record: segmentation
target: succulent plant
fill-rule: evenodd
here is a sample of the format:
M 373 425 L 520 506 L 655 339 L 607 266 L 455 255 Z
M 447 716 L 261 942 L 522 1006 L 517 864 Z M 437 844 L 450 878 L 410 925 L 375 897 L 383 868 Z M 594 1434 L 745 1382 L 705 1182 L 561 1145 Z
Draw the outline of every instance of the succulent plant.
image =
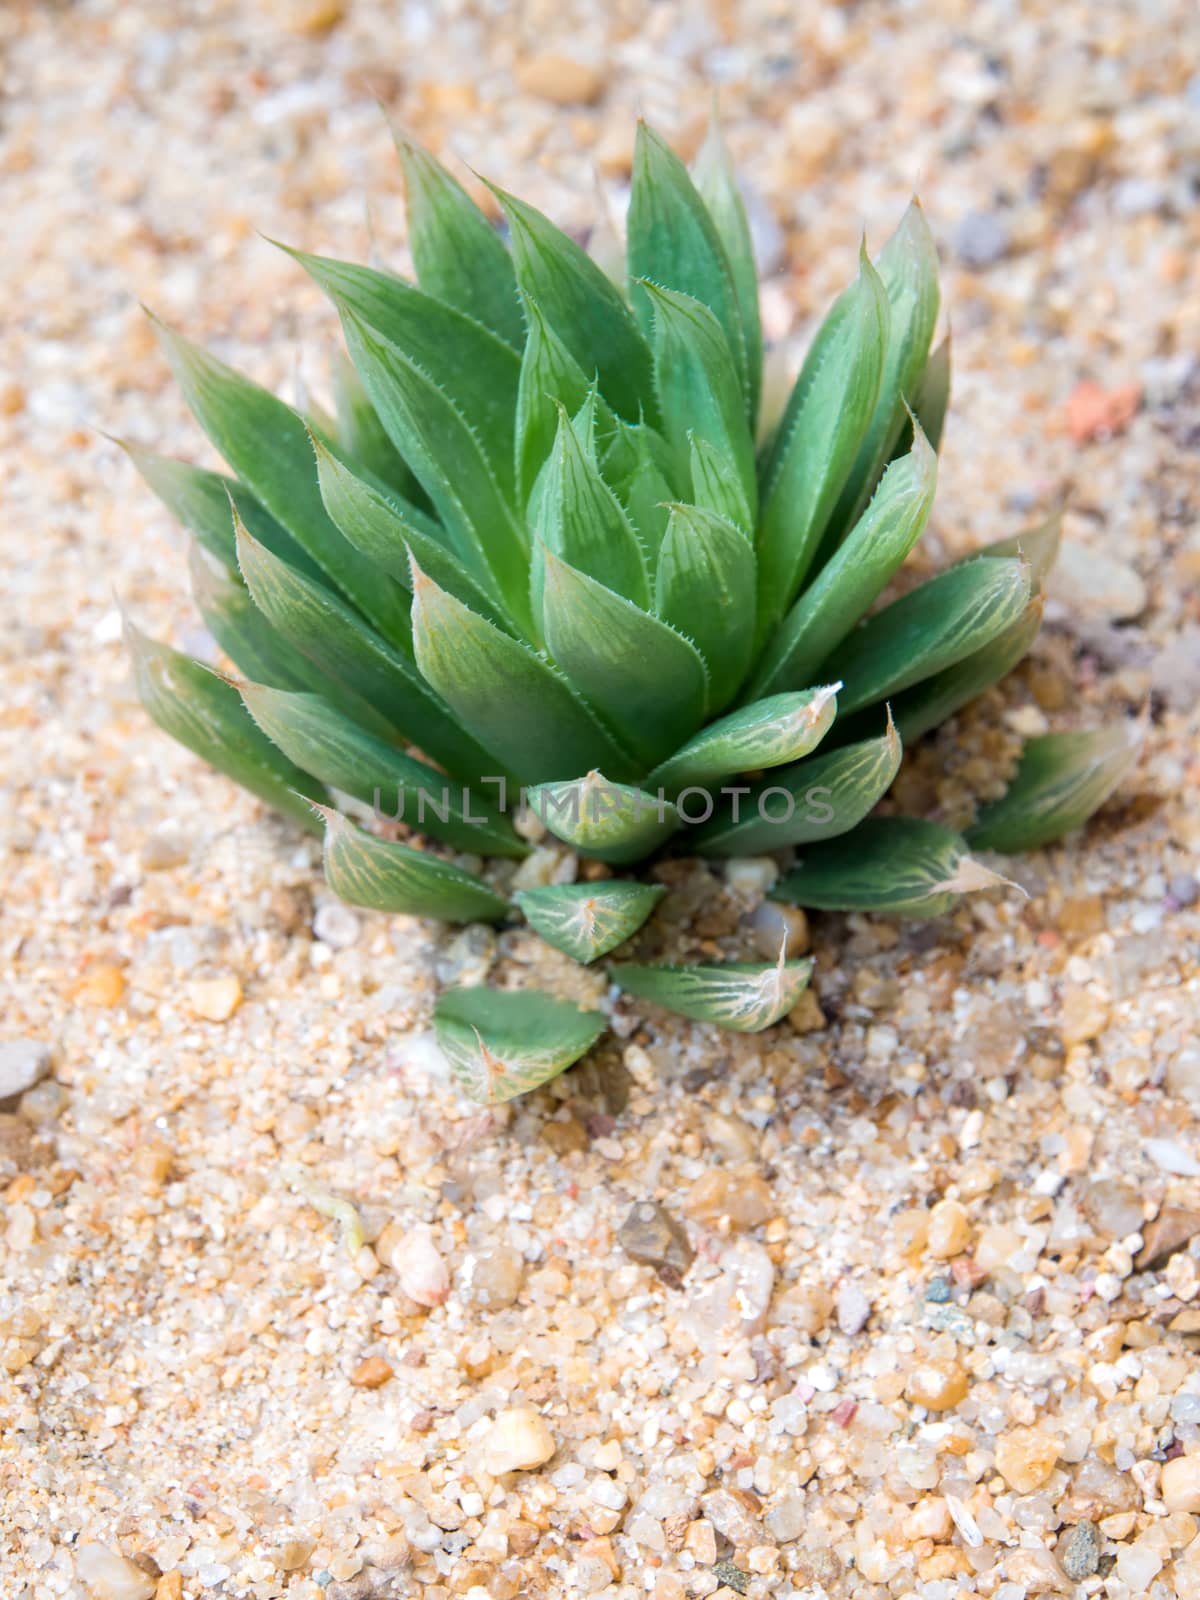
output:
M 129 630 L 139 692 L 150 715 L 180 741 L 300 824 L 323 830 L 327 880 L 353 904 L 467 923 L 521 916 L 546 940 L 582 963 L 602 958 L 637 932 L 664 891 L 634 872 L 662 851 L 728 857 L 795 853 L 773 896 L 802 906 L 929 916 L 1000 879 L 969 854 L 972 845 L 1012 851 L 1076 828 L 1128 770 L 1136 743 L 1125 729 L 1050 736 L 1027 749 L 1011 793 L 983 812 L 965 838 L 931 820 L 875 813 L 910 745 L 1008 672 L 1028 649 L 1040 624 L 1042 579 L 1056 551 L 1057 521 L 990 546 L 877 606 L 924 530 L 933 500 L 949 382 L 949 344 L 933 345 L 939 302 L 935 245 L 915 201 L 874 262 L 862 248 L 856 276 L 822 321 L 780 417 L 761 420 L 763 350 L 750 231 L 729 158 L 715 129 L 691 174 L 659 136 L 639 129 L 627 226 L 627 282 L 615 284 L 583 248 L 530 206 L 494 188 L 508 241 L 432 156 L 401 139 L 416 280 L 291 250 L 339 311 L 348 355 L 337 368 L 335 415 L 294 409 L 164 327 L 160 336 L 194 415 L 234 474 L 223 476 L 126 446 L 145 479 L 193 534 L 191 572 L 199 612 L 237 676 L 220 673 Z M 561 1071 L 595 1042 L 604 1017 L 539 993 L 466 989 L 444 995 L 435 1015 L 444 1050 L 470 1093 L 503 1100 Z M 794 1006 L 812 968 L 781 950 L 776 961 L 676 967 L 617 961 L 610 973 L 618 987 L 687 1016 L 750 1032 L 770 1026 Z M 530 815 L 593 866 L 581 882 L 512 885 Z M 407 829 L 363 824 L 368 807 Z

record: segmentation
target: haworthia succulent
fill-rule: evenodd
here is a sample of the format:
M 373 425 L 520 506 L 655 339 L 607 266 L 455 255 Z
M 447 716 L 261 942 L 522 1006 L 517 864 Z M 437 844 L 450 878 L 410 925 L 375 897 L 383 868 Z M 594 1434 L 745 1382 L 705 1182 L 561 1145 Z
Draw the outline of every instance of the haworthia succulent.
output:
M 430 155 L 399 139 L 409 198 L 409 241 L 419 288 L 388 272 L 299 253 L 340 311 L 347 350 L 334 369 L 334 415 L 315 397 L 294 409 L 172 334 L 163 337 L 197 419 L 231 466 L 229 478 L 128 448 L 152 486 L 192 532 L 193 591 L 214 640 L 249 680 L 240 689 L 159 647 L 137 646 L 139 688 L 153 717 L 280 809 L 312 825 L 299 795 L 375 809 L 476 858 L 526 856 L 537 817 L 508 815 L 531 794 L 551 833 L 571 846 L 580 882 L 518 892 L 529 923 L 570 956 L 595 961 L 639 927 L 661 887 L 595 877 L 665 852 L 719 856 L 800 851 L 780 893 L 812 906 L 929 915 L 996 879 L 939 823 L 878 815 L 903 749 L 999 679 L 1030 648 L 1043 610 L 1042 583 L 1058 546 L 1058 519 L 994 543 L 880 603 L 927 522 L 949 390 L 949 341 L 930 351 L 938 309 L 935 249 L 915 204 L 873 266 L 862 251 L 858 276 L 820 324 L 789 398 L 771 373 L 770 423 L 759 423 L 762 344 L 750 227 L 727 152 L 714 128 L 691 176 L 656 134 L 643 128 L 635 151 L 626 263 L 593 231 L 590 255 L 537 210 L 493 188 L 505 219 L 497 227 Z M 558 1072 L 597 1036 L 603 1020 L 544 997 L 471 991 L 439 1005 L 438 1032 L 465 1083 L 486 1100 L 503 1099 Z M 507 872 L 454 864 L 389 829 L 358 830 L 328 810 L 330 883 L 360 903 L 452 918 L 503 918 Z M 971 839 L 1005 850 L 1057 836 L 1099 805 L 1135 757 L 1125 732 L 1053 736 L 1030 746 L 1007 795 L 981 812 Z M 780 958 L 775 965 L 624 968 L 625 988 L 733 1029 L 766 1026 L 794 1003 L 808 969 Z
M 713 722 L 653 771 L 648 781 L 651 788 L 662 787 L 672 796 L 687 787 L 703 787 L 740 773 L 777 767 L 796 761 L 813 751 L 832 727 L 837 713 L 837 685 L 767 697 Z
M 747 420 L 740 376 L 721 325 L 710 309 L 693 298 L 647 281 L 643 286 L 652 306 L 655 384 L 666 419 L 665 434 L 675 453 L 675 475 L 682 480 L 690 470 L 692 438 L 703 440 L 731 466 L 744 504 L 736 521 L 743 527 L 753 521 L 757 501 L 753 443 Z
M 316 688 L 321 675 L 311 662 L 273 628 L 254 602 L 241 578 L 195 539 L 189 552 L 189 572 L 193 597 L 207 629 L 239 671 L 254 680 L 285 688 Z
M 353 713 L 355 720 L 382 737 L 402 736 L 461 777 L 476 776 L 489 761 L 483 746 L 466 732 L 426 683 L 410 653 L 392 647 L 327 590 L 275 558 L 239 527 L 238 550 L 242 573 L 255 603 L 274 628 L 328 677 L 362 709 Z
M 1039 595 L 1029 602 L 1019 618 L 1000 634 L 966 658 L 900 693 L 891 703 L 891 713 L 906 747 L 940 724 L 1004 676 L 1026 655 L 1039 629 L 1045 602 Z M 884 715 L 882 706 L 852 717 L 834 730 L 838 743 L 863 737 L 883 723 Z
M 1062 511 L 1054 511 L 1042 522 L 1018 534 L 989 543 L 961 558 L 955 567 L 960 567 L 981 557 L 998 558 L 1020 558 L 1029 565 L 1032 586 L 1036 590 L 1044 581 L 1054 564 L 1061 544 Z
M 812 960 L 787 961 L 782 958 L 775 964 L 745 963 L 687 966 L 620 964 L 613 968 L 613 979 L 621 989 L 684 1016 L 740 1032 L 759 1032 L 771 1026 L 793 1009 L 811 979 Z
M 521 360 L 508 344 L 470 316 L 394 276 L 373 269 L 284 247 L 331 299 L 338 312 L 373 330 L 425 374 L 439 373 L 442 390 L 481 445 L 492 472 L 507 495 L 512 497 L 514 464 L 514 420 Z
M 276 809 L 315 833 L 318 825 L 307 801 L 325 799 L 324 787 L 310 772 L 295 765 L 249 716 L 235 688 L 200 663 L 146 636 L 127 621 L 125 633 L 141 703 L 156 723 L 172 737 Z
M 508 902 L 477 876 L 433 855 L 399 842 L 387 841 L 354 825 L 332 808 L 322 807 L 319 812 L 325 825 L 324 866 L 326 880 L 335 893 L 347 903 L 372 909 L 457 922 L 494 921 L 504 918 L 509 909 Z
M 789 612 L 766 649 L 749 691 L 749 697 L 801 686 L 810 681 L 882 591 L 919 538 L 929 514 L 936 484 L 936 456 L 917 428 L 910 454 L 890 464 L 874 497 L 858 523 Z
M 544 635 L 548 650 L 578 692 L 612 728 L 620 742 L 644 768 L 664 757 L 682 732 L 692 733 L 704 717 L 709 685 L 704 662 L 695 647 L 674 629 L 574 568 L 547 549 L 544 556 Z M 618 777 L 630 772 L 630 762 L 624 758 L 616 768 L 603 761 L 592 763 Z
M 495 590 L 518 623 L 528 618 L 526 569 L 528 541 L 471 428 L 438 384 L 405 357 L 399 349 L 349 313 L 342 312 L 346 341 L 383 423 L 413 469 L 447 529 L 457 555 L 483 586 Z
M 752 430 L 757 417 L 761 393 L 763 352 L 757 273 L 751 232 L 734 165 L 715 115 L 695 163 L 694 180 L 724 248 L 733 283 L 746 357 L 746 376 Z
M 559 406 L 573 415 L 586 400 L 592 385 L 592 376 L 584 372 L 563 340 L 551 327 L 536 300 L 531 297 L 525 301 L 529 330 L 522 357 L 516 406 L 516 479 L 520 504 L 527 505 L 541 467 L 552 451 L 559 424 Z
M 303 549 L 329 584 L 339 590 L 390 639 L 405 629 L 406 604 L 402 592 L 346 541 L 326 512 L 320 497 L 307 424 L 291 407 L 157 322 L 156 329 L 191 409 L 214 445 L 260 502 Z
M 520 891 L 513 898 L 528 922 L 548 943 L 582 963 L 593 962 L 625 942 L 643 925 L 667 890 L 661 885 L 647 885 L 621 880 L 546 886 Z
M 629 774 L 631 761 L 554 666 L 528 646 L 512 638 L 470 610 L 415 567 L 414 574 L 413 629 L 417 664 L 427 681 L 453 709 L 461 724 L 495 755 L 501 771 L 513 772 L 526 784 L 574 777 L 599 765 L 623 778 Z
M 353 723 L 318 695 L 278 690 L 264 685 L 245 683 L 238 690 L 254 722 L 280 751 L 302 753 L 308 770 L 323 783 L 372 808 L 387 820 L 400 821 L 460 849 L 519 859 L 528 849 L 498 807 L 499 787 L 455 783 L 430 764 L 402 752 Z
M 744 534 L 723 518 L 694 506 L 674 504 L 659 551 L 655 584 L 655 614 L 692 640 L 706 664 L 710 686 L 709 709 L 718 712 L 734 697 L 751 659 L 756 598 L 755 565 L 753 549 Z
M 481 988 L 452 989 L 438 1000 L 434 1013 L 435 1035 L 458 1083 L 471 1098 L 484 1104 L 498 1104 L 533 1090 L 558 1075 L 587 1052 L 606 1028 L 603 1015 L 535 991 L 498 991 Z
M 826 753 L 818 754 L 734 791 L 713 817 L 688 838 L 689 846 L 702 854 L 726 857 L 752 855 L 833 838 L 852 831 L 868 816 L 893 782 L 901 760 L 902 744 L 891 723 L 881 736 Z M 680 811 L 687 816 L 681 794 Z
M 144 479 L 181 524 L 190 530 L 204 549 L 234 572 L 238 566 L 231 504 L 257 540 L 289 564 L 319 578 L 321 569 L 238 480 L 141 449 L 128 441 L 118 441 Z
M 972 858 L 962 837 L 944 826 L 919 818 L 897 816 L 865 820 L 852 834 L 806 852 L 799 866 L 772 889 L 770 898 L 815 909 L 885 913 L 913 917 L 934 917 L 949 911 L 964 893 L 1004 886 L 1007 881 Z
M 333 381 L 337 440 L 346 456 L 367 470 L 378 482 L 403 499 L 410 500 L 423 494 L 414 476 L 391 440 L 368 397 L 355 367 L 345 352 L 339 352 L 333 366 Z
M 846 483 L 877 404 L 884 365 L 889 315 L 886 291 L 863 250 L 856 280 L 837 300 L 814 337 L 775 434 L 765 467 L 762 516 L 757 536 L 761 606 L 759 636 L 785 613 L 807 576 L 836 503 Z
M 525 336 L 513 264 L 497 231 L 458 183 L 426 150 L 397 134 L 396 143 L 403 167 L 407 192 L 408 240 L 420 284 L 429 294 L 474 316 L 519 351 Z
M 565 783 L 538 785 L 527 792 L 528 805 L 551 833 L 587 856 L 617 865 L 644 859 L 660 846 L 680 825 L 675 806 L 663 797 L 629 786 L 614 783 L 595 770 L 581 778 Z
M 548 549 L 575 568 L 642 607 L 649 607 L 650 583 L 644 549 L 623 508 L 581 442 L 564 407 L 560 408 L 556 438 L 539 483 L 533 528 L 536 536 L 532 569 L 534 615 L 541 613 L 544 578 L 540 551 Z
M 716 225 L 681 161 L 646 123 L 639 124 L 634 155 L 627 232 L 627 254 L 632 303 L 648 339 L 659 314 L 645 283 L 677 292 L 707 307 L 723 332 L 737 378 L 743 415 L 750 417 L 750 389 L 744 327 L 730 266 Z
M 633 423 L 645 412 L 654 422 L 650 352 L 627 305 L 616 288 L 584 250 L 533 207 L 498 189 L 494 189 L 509 223 L 516 277 L 523 296 L 537 301 L 548 322 L 570 350 L 583 372 L 599 376 L 601 392 L 614 410 Z
M 1142 725 L 1128 721 L 1111 727 L 1044 735 L 1025 742 L 1017 772 L 1003 796 L 983 808 L 966 836 L 973 846 L 1008 853 L 1039 848 L 1076 829 L 1104 803 L 1132 769 L 1143 741 Z
M 415 559 L 430 576 L 469 606 L 508 628 L 513 626 L 496 593 L 484 590 L 446 541 L 444 529 L 411 505 L 381 491 L 357 475 L 314 438 L 320 490 L 328 513 L 348 540 L 407 590 L 411 591 L 411 563 Z
M 977 560 L 949 569 L 913 589 L 863 622 L 837 648 L 822 668 L 825 675 L 838 677 L 843 683 L 838 704 L 845 715 L 894 695 L 972 655 L 1020 619 L 1030 600 L 1030 568 L 1020 559 Z
M 889 310 L 886 355 L 877 404 L 848 480 L 831 520 L 830 535 L 835 542 L 855 525 L 874 492 L 881 472 L 890 458 L 919 390 L 925 373 L 939 306 L 936 247 L 919 203 L 914 199 L 875 263 L 888 296 Z

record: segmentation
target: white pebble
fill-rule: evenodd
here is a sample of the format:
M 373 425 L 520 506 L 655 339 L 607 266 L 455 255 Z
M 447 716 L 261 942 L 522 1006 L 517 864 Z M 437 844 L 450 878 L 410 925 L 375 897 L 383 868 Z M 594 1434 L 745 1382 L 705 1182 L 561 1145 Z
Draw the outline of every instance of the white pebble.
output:
M 391 1266 L 397 1275 L 404 1294 L 419 1305 L 432 1307 L 442 1304 L 449 1294 L 450 1272 L 436 1244 L 432 1229 L 426 1224 L 418 1224 L 411 1228 L 398 1240 L 391 1253 Z
M 555 1453 L 556 1443 L 541 1416 L 530 1407 L 515 1407 L 500 1412 L 493 1421 L 484 1444 L 483 1458 L 486 1471 L 497 1477 L 512 1471 L 532 1469 L 548 1461 Z
M 157 1585 L 139 1566 L 101 1544 L 87 1544 L 79 1548 L 76 1557 L 76 1573 L 92 1600 L 151 1600 Z
M 357 941 L 360 931 L 360 919 L 350 908 L 338 902 L 328 902 L 318 907 L 313 922 L 313 933 L 315 938 L 335 949 L 348 948 Z

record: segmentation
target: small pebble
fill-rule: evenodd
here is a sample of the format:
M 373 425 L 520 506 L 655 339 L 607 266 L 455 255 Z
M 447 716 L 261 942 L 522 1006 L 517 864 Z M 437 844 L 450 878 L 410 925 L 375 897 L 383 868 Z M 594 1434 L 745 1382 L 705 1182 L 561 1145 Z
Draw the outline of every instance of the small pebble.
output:
M 93 1543 L 81 1545 L 75 1556 L 76 1573 L 86 1589 L 91 1600 L 152 1600 L 156 1586 L 155 1580 L 139 1566 L 104 1545 Z
M 783 905 L 772 901 L 763 901 L 750 918 L 751 940 L 755 952 L 765 960 L 777 960 L 781 945 L 788 960 L 804 955 L 809 948 L 810 936 L 807 916 L 801 908 Z
M 44 1041 L 22 1037 L 0 1041 L 0 1101 L 23 1094 L 30 1089 L 49 1073 L 52 1056 L 51 1048 Z
M 965 1369 L 957 1363 L 928 1363 L 917 1366 L 910 1374 L 904 1392 L 909 1401 L 935 1412 L 951 1410 L 964 1399 L 968 1391 L 968 1378 Z
M 500 1412 L 495 1418 L 484 1441 L 483 1456 L 485 1469 L 494 1477 L 516 1470 L 530 1470 L 547 1462 L 555 1453 L 556 1443 L 542 1417 L 530 1407 L 514 1407 Z
M 951 1300 L 953 1289 L 951 1281 L 943 1277 L 932 1279 L 927 1288 L 924 1297 L 927 1302 L 937 1304 L 945 1304 Z
M 1010 247 L 1009 229 L 1003 217 L 993 212 L 970 212 L 961 220 L 955 235 L 955 252 L 966 267 L 978 270 L 992 265 L 1004 258 Z
M 934 1206 L 930 1212 L 927 1250 L 936 1258 L 946 1260 L 963 1253 L 971 1243 L 972 1229 L 965 1209 L 959 1200 L 947 1199 Z
M 373 1355 L 363 1359 L 350 1375 L 350 1382 L 354 1386 L 373 1390 L 382 1387 L 393 1375 L 393 1368 L 386 1359 L 378 1355 Z
M 1183 1512 L 1200 1515 L 1200 1452 L 1189 1455 L 1177 1456 L 1163 1465 L 1160 1486 L 1162 1499 L 1169 1513 Z
M 554 52 L 529 57 L 517 66 L 517 80 L 524 93 L 544 99 L 555 105 L 590 105 L 600 98 L 605 84 L 605 75 L 596 67 Z
M 774 1214 L 775 1208 L 770 1189 L 761 1175 L 752 1168 L 743 1166 L 731 1168 L 721 1167 L 706 1172 L 694 1181 L 684 1202 L 684 1208 L 689 1218 L 713 1225 L 726 1217 L 734 1229 L 753 1229 Z
M 243 992 L 240 980 L 235 976 L 226 976 L 207 980 L 196 980 L 187 985 L 187 997 L 190 1010 L 196 1018 L 212 1022 L 224 1022 L 234 1014 L 242 1002 Z
M 432 1228 L 426 1224 L 417 1224 L 406 1231 L 391 1248 L 390 1264 L 397 1275 L 402 1292 L 417 1304 L 429 1308 L 441 1305 L 448 1298 L 451 1282 L 449 1269 L 437 1246 Z
M 1067 1577 L 1076 1582 L 1090 1576 L 1097 1570 L 1103 1542 L 1096 1524 L 1087 1519 L 1077 1524 L 1060 1548 L 1060 1564 Z
M 1059 1441 L 1036 1427 L 1018 1427 L 1001 1436 L 996 1443 L 995 1461 L 997 1469 L 1011 1487 L 1019 1494 L 1031 1494 L 1045 1484 L 1051 1476 L 1060 1453 Z
M 870 1301 L 859 1285 L 852 1280 L 843 1280 L 839 1287 L 836 1300 L 836 1318 L 840 1331 L 847 1336 L 854 1336 L 865 1326 L 871 1314 L 872 1307 Z
M 696 1256 L 684 1227 L 657 1202 L 641 1201 L 632 1207 L 618 1233 L 618 1239 L 624 1253 L 636 1262 L 653 1267 L 669 1282 L 680 1282 Z
M 1200 897 L 1200 883 L 1192 874 L 1182 873 L 1173 876 L 1168 883 L 1168 894 L 1178 907 L 1185 908 L 1193 906 Z
M 320 906 L 314 915 L 312 929 L 315 939 L 335 949 L 345 949 L 353 945 L 359 937 L 361 925 L 358 915 L 348 907 L 337 901 L 330 901 Z

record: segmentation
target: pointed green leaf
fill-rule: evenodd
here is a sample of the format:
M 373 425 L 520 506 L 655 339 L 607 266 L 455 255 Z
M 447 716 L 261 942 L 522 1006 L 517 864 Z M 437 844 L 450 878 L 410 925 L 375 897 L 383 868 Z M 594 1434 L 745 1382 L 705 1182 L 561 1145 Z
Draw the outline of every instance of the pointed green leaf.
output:
M 273 807 L 309 830 L 317 831 L 317 822 L 306 799 L 323 800 L 326 794 L 320 783 L 289 760 L 253 722 L 243 706 L 236 689 L 201 663 L 153 640 L 126 621 L 125 635 L 133 666 L 135 682 L 142 705 L 157 725 L 179 742 Z
M 307 769 L 332 788 L 353 797 L 390 820 L 397 820 L 462 850 L 514 858 L 522 857 L 528 851 L 498 806 L 494 785 L 460 786 L 426 762 L 405 754 L 347 720 L 346 716 L 317 695 L 285 691 L 249 682 L 238 688 L 253 721 L 284 754 L 304 761 Z
M 677 504 L 671 508 L 670 520 L 659 551 L 655 588 L 656 615 L 693 640 L 709 669 L 710 711 L 722 709 L 735 694 L 750 663 L 753 640 L 756 597 L 755 558 L 750 542 L 729 521 L 697 507 Z
M 878 401 L 846 486 L 832 518 L 827 549 L 856 523 L 869 501 L 905 425 L 908 408 L 920 392 L 937 318 L 939 302 L 937 250 L 919 203 L 914 199 L 875 263 L 887 293 L 890 310 L 886 358 Z
M 318 578 L 321 569 L 244 487 L 233 478 L 144 450 L 126 441 L 117 441 L 144 480 L 182 525 L 195 535 L 201 546 L 234 572 L 237 564 L 233 523 L 230 508 L 232 502 L 255 537 L 280 558 Z
M 527 803 L 550 831 L 580 853 L 618 866 L 638 861 L 653 853 L 680 826 L 675 807 L 662 796 L 610 781 L 594 769 L 581 778 L 562 783 L 539 785 L 528 792 Z
M 1062 512 L 1058 509 L 1041 523 L 1018 534 L 985 545 L 970 553 L 955 564 L 956 568 L 979 558 L 1022 558 L 1031 568 L 1031 585 L 1035 592 L 1040 588 L 1056 560 L 1061 542 Z
M 496 229 L 459 184 L 426 150 L 397 134 L 396 145 L 404 170 L 407 198 L 409 244 L 420 285 L 428 293 L 478 319 L 518 351 L 523 346 L 524 330 L 512 261 Z
M 729 457 L 723 454 L 710 443 L 693 435 L 691 439 L 689 461 L 693 503 L 699 508 L 709 511 L 731 523 L 749 538 L 753 536 L 754 523 L 740 478 Z
M 746 772 L 772 768 L 799 760 L 816 748 L 834 722 L 837 712 L 837 685 L 768 697 L 710 724 L 651 773 L 647 783 L 652 790 L 660 787 L 673 796 L 688 787 L 708 787 L 727 777 Z
M 369 731 L 387 740 L 399 734 L 461 778 L 477 777 L 493 764 L 490 754 L 458 725 L 449 708 L 430 692 L 411 656 L 392 647 L 327 590 L 278 561 L 239 526 L 238 549 L 241 571 L 254 602 L 274 628 L 326 675 L 337 689 L 336 702 Z
M 540 1087 L 582 1057 L 606 1029 L 604 1016 L 534 990 L 500 991 L 480 987 L 453 989 L 440 998 L 433 1013 L 437 1040 L 461 1089 L 477 1102 L 493 1106 Z
M 756 855 L 796 845 L 831 839 L 856 828 L 886 793 L 898 772 L 903 746 L 891 723 L 880 737 L 818 755 L 768 775 L 765 779 L 736 791 L 711 820 L 696 829 L 688 838 L 689 847 L 701 854 L 725 857 Z M 685 819 L 693 808 L 684 806 L 682 794 L 678 802 Z
M 644 608 L 650 604 L 650 585 L 642 546 L 621 506 L 579 438 L 566 411 L 560 408 L 557 436 L 538 490 L 534 528 L 539 540 L 534 545 L 531 581 L 534 614 L 542 611 L 543 550 L 551 550 L 574 567 Z
M 951 390 L 951 336 L 948 332 L 930 354 L 911 407 L 932 448 L 940 452 Z M 906 415 L 892 453 L 893 458 L 907 453 L 911 447 L 912 433 L 911 423 Z
M 1030 568 L 1022 560 L 978 559 L 942 572 L 867 618 L 835 650 L 822 670 L 843 680 L 839 701 L 843 716 L 886 699 L 970 656 L 1021 619 L 1030 601 Z
M 344 451 L 379 481 L 404 500 L 410 500 L 422 493 L 413 474 L 389 437 L 368 397 L 356 370 L 346 353 L 339 351 L 334 361 L 333 380 L 337 438 Z
M 704 719 L 709 684 L 703 661 L 693 645 L 665 623 L 570 566 L 549 550 L 545 551 L 544 626 L 547 647 L 578 692 L 601 715 L 626 747 L 646 766 L 652 765 Z M 576 776 L 594 764 L 613 772 L 608 762 L 571 764 L 564 775 Z
M 645 405 L 652 401 L 650 353 L 633 316 L 618 291 L 584 250 L 534 208 L 494 187 L 510 226 L 514 266 L 523 297 L 535 300 L 584 373 L 598 375 L 601 393 L 614 410 L 631 422 L 637 422 Z
M 702 440 L 729 462 L 743 496 L 744 508 L 736 519 L 739 526 L 752 526 L 757 499 L 753 442 L 746 415 L 741 379 L 720 323 L 708 307 L 687 295 L 646 281 L 642 286 L 653 308 L 653 337 L 655 380 L 664 415 L 664 429 L 675 458 L 675 476 L 683 482 L 690 469 L 692 437 Z
M 759 307 L 758 278 L 751 233 L 733 162 L 715 115 L 695 163 L 694 181 L 723 245 L 733 283 L 746 355 L 749 410 L 752 427 L 757 416 L 761 391 L 763 346 Z
M 812 342 L 772 442 L 764 478 L 762 519 L 758 534 L 761 622 L 764 626 L 784 615 L 807 576 L 823 534 L 847 480 L 877 404 L 887 345 L 888 303 L 884 286 L 863 250 L 857 278 L 832 306 Z
M 372 909 L 455 922 L 496 921 L 506 916 L 510 905 L 480 878 L 433 855 L 404 844 L 387 841 L 360 829 L 332 808 L 320 808 L 325 825 L 324 866 L 326 881 L 343 902 Z
M 471 430 L 504 494 L 513 497 L 514 419 L 521 362 L 513 348 L 472 317 L 430 296 L 398 277 L 355 264 L 283 247 L 327 294 L 341 315 L 351 316 L 400 351 L 410 364 L 433 379 Z
M 527 505 L 538 474 L 551 452 L 559 426 L 559 405 L 572 415 L 585 403 L 593 383 L 547 320 L 536 300 L 531 298 L 525 301 L 529 330 L 522 357 L 516 408 L 516 470 L 519 504 Z
M 917 428 L 912 453 L 888 465 L 875 496 L 856 525 L 785 618 L 768 645 L 747 698 L 809 683 L 888 583 L 919 538 L 931 509 L 937 477 L 937 457 Z
M 574 777 L 598 764 L 625 775 L 631 763 L 555 668 L 526 645 L 505 634 L 450 595 L 419 569 L 414 570 L 413 630 L 417 664 L 430 685 L 450 705 L 461 724 L 493 752 L 505 771 L 515 772 L 525 784 Z
M 705 306 L 713 315 L 725 336 L 741 397 L 742 418 L 750 417 L 750 396 L 744 335 L 739 303 L 728 260 L 714 222 L 680 159 L 645 122 L 639 124 L 634 155 L 627 229 L 627 256 L 633 306 L 647 338 L 651 337 L 656 312 L 642 280 L 679 293 Z
M 189 571 L 193 596 L 206 628 L 239 671 L 252 679 L 283 688 L 317 688 L 318 674 L 310 662 L 271 626 L 254 602 L 239 575 L 211 554 L 198 540 L 192 540 L 189 552 Z
M 380 418 L 410 464 L 445 525 L 457 555 L 486 590 L 496 591 L 518 624 L 528 619 L 526 534 L 513 515 L 478 441 L 458 410 L 431 377 L 410 362 L 396 347 L 346 312 L 342 317 L 348 347 Z
M 813 964 L 811 960 L 787 961 L 781 957 L 777 963 L 728 963 L 721 965 L 680 966 L 624 964 L 614 966 L 610 975 L 620 988 L 682 1016 L 739 1032 L 754 1033 L 767 1029 L 793 1009 L 810 980 Z
M 1016 774 L 1002 798 L 984 807 L 966 836 L 973 846 L 1009 853 L 1039 848 L 1082 826 L 1110 796 L 1136 764 L 1145 732 L 1140 724 L 1127 722 L 1104 728 L 1053 734 L 1027 740 Z
M 517 892 L 513 899 L 530 925 L 552 946 L 582 963 L 591 963 L 628 940 L 645 922 L 667 890 L 662 886 L 614 880 L 601 882 L 554 885 Z
M 963 893 L 1001 886 L 1008 882 L 972 859 L 962 838 L 950 829 L 924 819 L 894 816 L 868 819 L 847 836 L 806 852 L 800 866 L 773 888 L 769 898 L 813 909 L 853 912 L 872 912 L 914 917 L 935 917 L 951 909 Z
M 1000 634 L 965 659 L 920 682 L 898 695 L 891 703 L 891 712 L 906 748 L 950 717 L 989 687 L 1003 679 L 1027 653 L 1038 633 L 1045 603 L 1039 595 L 1029 602 L 1021 616 Z M 883 710 L 879 706 L 838 723 L 833 733 L 839 743 L 865 737 L 883 722 Z
M 411 505 L 372 486 L 329 452 L 319 441 L 314 440 L 319 482 L 326 509 L 346 538 L 407 590 L 411 590 L 411 556 L 442 586 L 489 619 L 510 627 L 504 608 L 484 591 L 445 542 L 445 530 Z
M 345 540 L 323 507 L 306 423 L 292 408 L 159 323 L 154 324 L 188 404 L 209 439 L 261 503 L 306 552 L 326 580 L 350 600 L 389 639 L 406 631 L 407 600 L 402 591 Z
M 669 514 L 668 502 L 678 498 L 671 483 L 669 449 L 661 436 L 647 425 L 632 426 L 617 419 L 616 428 L 601 462 L 602 473 L 624 506 L 646 552 L 648 559 L 652 560 L 665 532 Z M 739 492 L 739 504 L 744 504 Z

